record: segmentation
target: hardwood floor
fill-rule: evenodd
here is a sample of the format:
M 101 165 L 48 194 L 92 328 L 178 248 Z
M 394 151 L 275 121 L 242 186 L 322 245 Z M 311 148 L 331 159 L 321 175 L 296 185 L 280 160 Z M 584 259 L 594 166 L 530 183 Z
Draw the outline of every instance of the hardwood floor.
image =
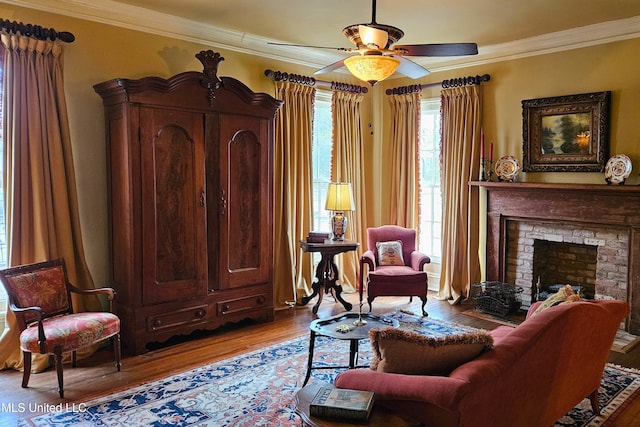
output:
M 40 374 L 32 374 L 28 389 L 21 388 L 22 373 L 11 370 L 0 371 L 0 426 L 16 426 L 16 420 L 30 414 L 21 410 L 34 409 L 38 412 L 44 412 L 61 403 L 80 403 L 99 396 L 111 393 L 176 373 L 302 335 L 308 335 L 308 324 L 317 317 L 310 311 L 315 299 L 309 305 L 286 309 L 276 312 L 275 321 L 268 323 L 249 323 L 242 325 L 232 325 L 213 332 L 204 332 L 180 339 L 176 339 L 169 345 L 160 346 L 142 355 L 124 357 L 121 372 L 117 373 L 114 366 L 112 348 L 102 349 L 90 358 L 79 361 L 77 368 L 65 367 L 64 377 L 65 399 L 59 400 L 57 390 L 57 378 L 53 367 Z M 486 329 L 494 329 L 498 323 L 461 314 L 471 306 L 465 305 L 452 306 L 446 302 L 437 301 L 431 294 L 426 308 L 430 317 Z M 420 314 L 420 301 L 416 297 L 410 305 L 408 298 L 380 297 L 373 302 L 373 313 L 383 313 L 400 308 Z M 611 352 L 609 361 L 626 367 L 640 368 L 640 345 L 627 354 Z M 325 297 L 316 316 L 322 318 L 343 312 L 344 308 L 330 297 Z M 627 408 L 624 418 L 617 420 L 616 426 L 630 426 L 640 417 L 640 402 Z M 349 294 L 344 297 L 355 305 L 353 310 L 357 310 L 357 294 Z

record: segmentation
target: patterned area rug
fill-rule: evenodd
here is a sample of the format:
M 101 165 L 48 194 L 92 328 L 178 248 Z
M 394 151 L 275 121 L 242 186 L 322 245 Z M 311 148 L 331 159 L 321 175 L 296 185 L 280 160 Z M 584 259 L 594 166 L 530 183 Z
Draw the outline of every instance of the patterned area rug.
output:
M 87 401 L 67 405 L 73 410 L 33 416 L 20 421 L 18 426 L 131 427 L 143 426 L 212 427 L 235 426 L 300 426 L 300 419 L 294 414 L 294 395 L 301 387 L 306 372 L 309 338 L 303 336 L 262 349 L 207 365 L 110 395 Z M 557 426 L 601 426 L 615 417 L 617 410 L 638 393 L 640 385 L 640 372 L 607 364 L 600 392 L 600 403 L 603 415 L 596 418 L 592 417 L 588 398 L 558 422 Z M 387 314 L 401 322 L 401 327 L 432 335 L 442 336 L 465 331 L 470 328 L 429 318 L 423 318 L 400 312 Z M 348 358 L 349 342 L 317 336 L 314 354 L 314 366 L 344 365 Z M 319 380 L 332 383 L 338 371 L 332 369 L 312 370 L 311 381 Z M 371 356 L 370 346 L 363 342 L 360 346 L 360 363 L 366 363 Z

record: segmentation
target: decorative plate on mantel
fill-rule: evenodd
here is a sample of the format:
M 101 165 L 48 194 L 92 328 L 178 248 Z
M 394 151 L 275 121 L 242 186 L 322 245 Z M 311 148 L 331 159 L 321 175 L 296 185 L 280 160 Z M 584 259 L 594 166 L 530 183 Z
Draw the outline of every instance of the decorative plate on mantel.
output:
M 506 155 L 499 158 L 495 164 L 495 171 L 499 181 L 515 182 L 518 173 L 520 169 L 520 165 L 518 161 L 514 156 Z
M 625 181 L 629 176 L 632 170 L 632 163 L 630 158 L 623 154 L 611 156 L 605 167 L 605 181 L 609 184 L 614 184 L 623 185 Z

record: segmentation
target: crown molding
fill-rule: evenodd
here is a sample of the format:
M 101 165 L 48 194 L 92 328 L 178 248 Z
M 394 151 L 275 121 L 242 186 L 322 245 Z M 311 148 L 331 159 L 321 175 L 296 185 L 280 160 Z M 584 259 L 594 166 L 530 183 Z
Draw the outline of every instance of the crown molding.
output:
M 564 51 L 615 42 L 640 37 L 640 15 L 629 18 L 590 25 L 514 41 L 505 43 L 487 46 L 479 46 L 479 52 L 477 56 L 462 58 L 462 61 L 434 58 L 430 58 L 429 68 L 432 72 L 441 71 L 464 67 L 480 65 Z M 420 65 L 426 65 L 419 60 Z
M 109 0 L 23 0 L 5 1 L 1 2 L 67 16 L 172 38 L 194 42 L 209 46 L 314 68 L 320 68 L 345 58 L 344 54 L 318 49 L 268 45 L 269 42 L 283 42 L 279 40 L 266 39 L 259 36 L 204 24 L 183 18 Z M 596 24 L 505 43 L 487 46 L 479 46 L 479 55 L 461 58 L 410 58 L 415 62 L 435 72 L 461 68 L 563 51 L 640 37 L 640 15 L 629 18 Z

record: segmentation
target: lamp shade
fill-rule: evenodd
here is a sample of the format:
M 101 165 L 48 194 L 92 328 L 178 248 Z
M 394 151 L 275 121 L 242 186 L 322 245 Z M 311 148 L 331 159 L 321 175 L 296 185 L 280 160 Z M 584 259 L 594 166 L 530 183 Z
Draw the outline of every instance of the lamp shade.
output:
M 344 63 L 348 70 L 356 77 L 373 85 L 377 82 L 386 79 L 394 73 L 400 64 L 400 60 L 391 56 L 379 55 L 359 55 L 346 58 Z
M 343 212 L 341 211 L 351 211 L 355 210 L 355 204 L 353 196 L 351 184 L 349 183 L 335 182 L 331 182 L 328 187 L 328 189 L 325 207 L 326 210 Z

